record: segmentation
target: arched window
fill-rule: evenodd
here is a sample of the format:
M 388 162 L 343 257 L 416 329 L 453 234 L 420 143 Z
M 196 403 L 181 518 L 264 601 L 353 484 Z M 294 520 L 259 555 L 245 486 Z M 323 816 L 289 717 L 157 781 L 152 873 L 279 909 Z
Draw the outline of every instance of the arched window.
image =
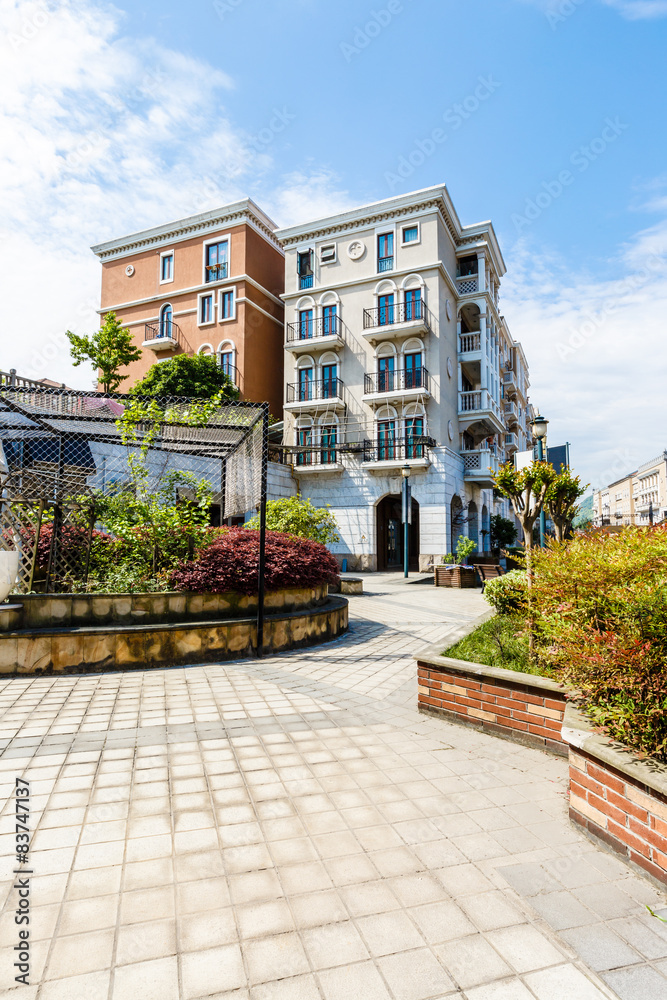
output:
M 394 281 L 382 281 L 377 285 L 375 293 L 377 304 L 377 326 L 391 325 L 397 321 L 396 313 L 397 295 L 396 287 Z
M 458 495 L 453 495 L 450 506 L 450 550 L 454 555 L 458 538 L 462 533 L 463 526 L 465 522 L 465 516 L 462 501 Z
M 238 386 L 238 382 L 236 360 L 236 351 L 234 343 L 230 340 L 226 340 L 220 343 L 217 353 L 218 357 L 218 363 L 226 375 Z
M 298 418 L 296 426 L 296 443 L 300 449 L 296 454 L 296 462 L 297 466 L 311 465 L 316 462 L 316 454 L 312 449 L 313 443 L 313 419 L 307 416 L 303 416 Z
M 424 407 L 420 404 L 410 404 L 404 408 L 405 450 L 407 459 L 424 458 L 425 449 L 424 438 L 426 432 Z
M 159 338 L 166 337 L 172 338 L 173 333 L 173 312 L 171 304 L 167 303 L 162 306 L 160 311 L 159 328 Z
M 379 346 L 376 353 L 377 373 L 376 377 L 377 382 L 376 392 L 386 392 L 393 391 L 396 387 L 396 351 L 395 346 L 390 341 Z
M 424 360 L 423 343 L 417 339 L 413 339 L 406 342 L 403 347 L 403 358 L 405 378 L 405 389 L 421 388 L 425 387 L 424 369 L 423 358 Z
M 408 275 L 403 282 L 403 304 L 404 314 L 401 320 L 408 322 L 422 319 L 423 301 L 423 279 L 418 275 Z
M 392 407 L 386 406 L 378 410 L 376 417 L 376 437 L 377 457 L 379 461 L 394 460 L 396 456 L 397 446 L 397 411 Z
M 198 349 L 196 353 L 202 355 L 209 356 L 213 354 L 213 346 L 209 343 L 203 343 Z
M 477 544 L 477 552 L 479 548 L 479 534 L 478 511 L 477 505 L 474 501 L 470 501 L 468 505 L 468 537 Z

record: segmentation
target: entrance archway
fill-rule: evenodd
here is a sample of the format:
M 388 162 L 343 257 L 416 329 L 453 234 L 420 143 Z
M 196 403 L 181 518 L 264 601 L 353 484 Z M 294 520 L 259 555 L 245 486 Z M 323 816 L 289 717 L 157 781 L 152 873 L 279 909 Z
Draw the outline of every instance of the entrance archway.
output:
M 450 552 L 455 554 L 458 537 L 462 534 L 465 518 L 462 501 L 459 496 L 455 494 L 452 498 L 450 506 Z
M 403 569 L 403 540 L 404 530 L 402 522 L 402 500 L 400 495 L 387 495 L 377 504 L 376 512 L 377 571 L 398 570 Z M 412 502 L 412 522 L 409 533 L 409 569 L 415 571 L 419 569 L 419 504 L 413 497 Z

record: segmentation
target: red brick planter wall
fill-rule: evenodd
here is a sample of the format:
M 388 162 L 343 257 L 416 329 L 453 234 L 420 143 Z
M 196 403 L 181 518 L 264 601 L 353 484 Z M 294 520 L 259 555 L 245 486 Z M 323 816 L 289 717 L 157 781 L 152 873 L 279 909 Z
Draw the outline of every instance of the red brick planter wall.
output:
M 420 711 L 441 716 L 457 722 L 481 728 L 500 736 L 565 755 L 568 749 L 560 736 L 567 695 L 557 683 L 549 679 L 428 654 L 418 655 L 418 706 Z
M 662 883 L 667 885 L 667 769 L 659 764 L 634 760 L 631 755 L 614 749 L 608 741 L 592 732 L 581 714 L 569 707 L 566 716 L 564 733 L 572 744 L 569 750 L 570 776 L 570 819 L 588 834 L 601 841 L 626 860 Z

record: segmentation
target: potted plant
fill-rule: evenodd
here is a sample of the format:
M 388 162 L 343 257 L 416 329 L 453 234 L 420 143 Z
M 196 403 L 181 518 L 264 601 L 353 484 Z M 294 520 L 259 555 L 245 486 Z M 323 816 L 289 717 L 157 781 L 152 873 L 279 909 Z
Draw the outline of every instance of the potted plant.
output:
M 442 564 L 435 567 L 435 585 L 443 587 L 466 588 L 475 587 L 477 582 L 475 569 L 471 566 L 464 565 L 465 560 L 476 550 L 477 546 L 476 542 L 466 536 L 460 535 L 457 542 L 455 555 L 450 553 L 445 556 Z

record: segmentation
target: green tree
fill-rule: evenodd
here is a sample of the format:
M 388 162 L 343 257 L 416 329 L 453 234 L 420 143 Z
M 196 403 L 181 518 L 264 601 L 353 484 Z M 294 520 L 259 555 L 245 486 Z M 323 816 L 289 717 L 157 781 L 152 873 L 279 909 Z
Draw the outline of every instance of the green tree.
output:
M 513 545 L 517 537 L 517 529 L 513 522 L 499 514 L 491 515 L 490 521 L 491 549 L 498 549 L 505 548 L 510 545 Z
M 316 508 L 310 500 L 298 496 L 267 502 L 267 529 L 281 532 L 313 540 L 325 544 L 339 542 L 338 527 L 334 516 L 328 509 L 329 504 L 323 508 Z M 259 528 L 259 514 L 246 523 L 247 528 Z
M 127 379 L 127 374 L 120 374 L 121 370 L 141 357 L 141 350 L 135 346 L 129 329 L 123 327 L 113 311 L 106 314 L 103 326 L 90 336 L 73 334 L 69 329 L 66 333 L 71 345 L 71 354 L 75 368 L 88 360 L 99 372 L 99 379 L 105 392 L 115 392 L 123 380 Z
M 221 402 L 238 400 L 239 392 L 232 380 L 217 362 L 215 356 L 179 354 L 168 360 L 152 366 L 144 377 L 135 383 L 130 390 L 130 394 L 154 397 L 184 397 L 196 399 L 209 399 L 217 395 Z
M 545 507 L 554 524 L 558 541 L 563 541 L 567 535 L 571 532 L 572 524 L 578 512 L 579 500 L 588 488 L 589 484 L 582 486 L 579 476 L 573 476 L 569 468 L 563 468 L 549 487 L 546 496 Z

